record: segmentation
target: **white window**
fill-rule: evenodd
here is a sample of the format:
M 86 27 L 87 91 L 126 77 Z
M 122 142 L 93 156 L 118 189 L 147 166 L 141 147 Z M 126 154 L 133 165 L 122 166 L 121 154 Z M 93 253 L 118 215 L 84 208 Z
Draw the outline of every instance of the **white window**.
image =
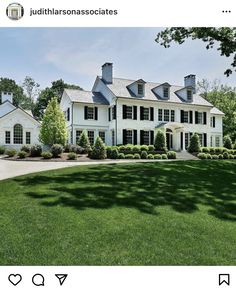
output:
M 133 131 L 131 130 L 127 130 L 126 133 L 126 140 L 127 144 L 132 144 L 133 142 Z
M 211 136 L 210 139 L 210 146 L 213 147 L 213 136 Z
M 11 139 L 10 135 L 11 135 L 10 131 L 5 131 L 5 142 L 6 144 L 10 144 L 11 143 Z
M 171 110 L 171 122 L 175 122 L 175 110 Z
M 87 118 L 90 119 L 94 119 L 94 108 L 92 107 L 88 107 L 87 110 Z
M 158 109 L 158 121 L 162 121 L 163 117 L 163 113 L 162 109 Z
M 202 134 L 198 134 L 199 138 L 200 145 L 203 146 L 203 135 Z
M 23 129 L 22 125 L 18 124 L 16 124 L 13 129 L 14 133 L 13 131 L 14 135 L 13 136 L 14 144 L 23 144 Z
M 169 110 L 164 109 L 164 120 L 165 122 L 169 122 L 170 112 Z
M 185 133 L 185 149 L 187 149 L 189 145 L 190 140 L 189 135 L 189 133 Z
M 138 95 L 143 95 L 144 89 L 144 85 L 142 84 L 138 84 Z
M 126 106 L 126 118 L 129 119 L 133 119 L 133 107 L 131 106 Z
M 215 145 L 216 147 L 220 147 L 220 138 L 221 137 L 217 136 L 215 138 Z
M 102 140 L 105 144 L 105 131 L 99 131 L 99 136 Z
M 150 141 L 150 131 L 143 131 L 143 144 L 148 145 L 149 145 Z
M 88 131 L 88 137 L 91 145 L 95 144 L 94 143 L 94 131 Z
M 26 132 L 26 144 L 31 144 L 31 132 Z
M 82 130 L 76 130 L 76 145 L 78 143 L 80 136 L 82 132 Z
M 169 98 L 169 87 L 163 87 L 163 97 L 165 98 Z
M 189 112 L 188 111 L 184 111 L 184 123 L 188 123 L 189 121 Z
M 190 101 L 192 100 L 192 91 L 193 90 L 189 89 L 187 91 L 187 100 Z
M 202 112 L 198 112 L 198 124 L 203 124 L 203 113 Z
M 143 108 L 143 119 L 145 120 L 149 120 L 149 108 Z

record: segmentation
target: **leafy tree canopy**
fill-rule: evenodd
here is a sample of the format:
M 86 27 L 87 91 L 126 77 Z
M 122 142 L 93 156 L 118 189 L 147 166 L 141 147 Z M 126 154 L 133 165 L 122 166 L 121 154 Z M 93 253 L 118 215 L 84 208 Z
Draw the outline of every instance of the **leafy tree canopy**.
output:
M 229 57 L 233 57 L 233 61 L 230 68 L 226 69 L 227 70 L 223 73 L 228 76 L 234 71 L 236 71 L 236 28 L 232 28 L 226 27 L 216 28 L 210 27 L 206 28 L 200 27 L 201 28 L 195 27 L 186 28 L 182 27 L 177 28 L 173 26 L 172 28 L 168 28 L 158 33 L 156 38 L 156 42 L 162 45 L 166 48 L 170 47 L 171 42 L 174 42 L 180 44 L 184 43 L 186 39 L 190 39 L 194 40 L 199 39 L 206 43 L 206 48 L 210 49 L 216 46 L 218 51 L 219 51 L 221 56 Z

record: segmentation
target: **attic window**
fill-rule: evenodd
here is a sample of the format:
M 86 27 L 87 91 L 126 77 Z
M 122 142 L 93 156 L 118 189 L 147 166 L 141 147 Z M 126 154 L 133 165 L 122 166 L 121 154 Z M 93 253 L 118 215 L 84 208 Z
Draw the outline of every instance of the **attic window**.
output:
M 138 86 L 138 95 L 143 95 L 144 91 L 144 85 L 139 83 Z
M 192 100 L 192 96 L 193 94 L 191 89 L 187 89 L 187 100 L 190 101 Z
M 167 87 L 163 87 L 163 97 L 165 98 L 169 98 L 169 87 L 165 86 Z

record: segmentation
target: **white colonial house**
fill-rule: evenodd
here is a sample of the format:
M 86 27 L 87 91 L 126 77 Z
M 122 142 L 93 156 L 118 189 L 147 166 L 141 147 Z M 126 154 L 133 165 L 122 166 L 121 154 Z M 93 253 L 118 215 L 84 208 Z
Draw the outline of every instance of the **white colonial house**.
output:
M 189 75 L 184 78 L 184 86 L 180 86 L 169 84 L 168 82 L 160 83 L 149 82 L 142 79 L 134 80 L 113 77 L 113 67 L 112 63 L 105 63 L 102 67 L 102 76 L 97 76 L 91 91 L 86 91 L 66 89 L 63 94 L 60 105 L 66 116 L 68 129 L 70 137 L 69 143 L 76 144 L 82 131 L 87 130 L 90 141 L 92 144 L 98 134 L 107 145 L 128 144 L 153 144 L 156 130 L 163 129 L 166 134 L 167 144 L 168 148 L 178 151 L 186 149 L 189 144 L 191 135 L 196 132 L 200 135 L 201 146 L 212 146 L 217 147 L 222 146 L 222 119 L 224 114 L 211 104 L 195 92 L 196 86 L 196 82 L 195 75 Z
M 40 123 L 33 117 L 31 111 L 26 111 L 19 107 L 15 107 L 13 104 L 13 94 L 6 92 L 2 92 L 0 98 L 0 145 L 2 146 L 9 147 L 17 149 L 20 149 L 23 144 L 38 144 L 39 142 L 38 138 L 39 134 Z

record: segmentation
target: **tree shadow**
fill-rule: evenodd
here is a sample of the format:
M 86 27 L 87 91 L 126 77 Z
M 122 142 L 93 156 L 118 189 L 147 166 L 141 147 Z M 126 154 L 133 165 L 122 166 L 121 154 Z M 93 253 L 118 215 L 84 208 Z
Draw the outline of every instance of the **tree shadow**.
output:
M 25 178 L 19 178 L 14 180 L 25 186 L 24 190 L 26 195 L 39 201 L 41 205 L 49 207 L 56 206 L 61 206 L 70 207 L 77 210 L 84 210 L 88 208 L 107 209 L 114 207 L 123 207 L 136 209 L 143 213 L 158 215 L 158 207 L 165 206 L 169 206 L 174 210 L 181 213 L 195 213 L 201 204 L 207 206 L 209 214 L 222 220 L 232 221 L 236 221 L 236 205 L 235 201 L 236 183 L 235 177 L 236 167 L 236 162 L 222 161 L 175 162 L 166 162 L 133 164 L 105 165 L 71 168 L 41 174 L 29 176 Z

